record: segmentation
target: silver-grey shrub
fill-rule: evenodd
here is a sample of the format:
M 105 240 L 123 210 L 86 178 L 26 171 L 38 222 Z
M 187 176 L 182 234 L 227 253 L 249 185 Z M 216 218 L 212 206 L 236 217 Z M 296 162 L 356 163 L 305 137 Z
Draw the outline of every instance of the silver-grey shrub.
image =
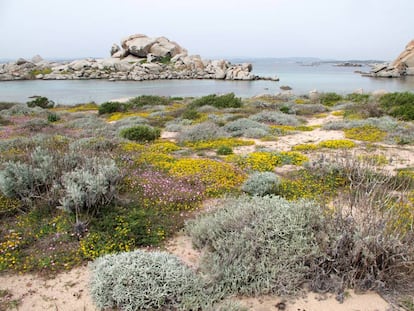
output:
M 47 150 L 37 147 L 31 154 L 28 163 L 23 163 L 19 161 L 14 162 L 10 161 L 3 163 L 3 170 L 0 171 L 0 190 L 6 197 L 16 198 L 28 203 L 33 199 L 39 199 L 42 195 L 44 193 L 48 192 L 52 186 L 57 171 L 54 159 Z
M 132 310 L 198 310 L 209 300 L 203 293 L 204 282 L 192 270 L 181 262 L 176 256 L 163 252 L 146 252 L 139 249 L 133 252 L 122 253 L 100 257 L 90 264 L 91 273 L 90 290 L 92 298 L 97 307 L 101 309 L 108 308 L 118 308 L 125 311 Z
M 224 130 L 212 122 L 202 122 L 204 123 L 197 124 L 193 126 L 189 127 L 179 134 L 177 138 L 180 143 L 187 142 L 191 142 L 211 140 L 221 138 L 229 136 Z
M 233 293 L 251 295 L 274 293 L 280 295 L 291 294 L 297 291 L 303 283 L 309 270 L 306 263 L 318 249 L 314 233 L 314 228 L 320 226 L 322 214 L 320 208 L 313 203 L 305 201 L 290 202 L 278 197 L 241 196 L 241 197 L 227 199 L 221 206 L 212 213 L 188 222 L 186 226 L 186 230 L 192 238 L 193 245 L 198 249 L 205 249 L 200 266 L 201 270 L 209 280 L 215 284 L 216 290 L 228 294 Z
M 117 192 L 116 186 L 120 178 L 120 172 L 113 159 L 101 159 L 96 157 L 86 161 L 84 165 L 62 175 L 61 180 L 62 188 L 64 194 L 60 201 L 62 210 L 75 213 L 78 222 L 81 214 L 86 214 L 87 217 L 96 214 L 98 208 L 107 205 L 113 201 Z
M 278 177 L 275 173 L 271 172 L 253 172 L 243 184 L 241 190 L 249 194 L 254 195 L 263 196 L 267 194 L 272 194 L 276 193 L 279 185 L 280 181 Z
M 249 137 L 247 134 L 254 132 L 255 132 L 255 136 L 259 131 L 263 134 L 265 133 L 269 134 L 270 130 L 269 126 L 250 119 L 244 118 L 242 118 L 228 123 L 223 127 L 225 131 L 227 131 L 231 136 L 236 137 L 242 136 Z
M 275 124 L 280 125 L 298 126 L 300 123 L 296 116 L 287 114 L 281 112 L 273 111 L 263 111 L 248 117 L 251 119 L 258 122 L 263 122 Z

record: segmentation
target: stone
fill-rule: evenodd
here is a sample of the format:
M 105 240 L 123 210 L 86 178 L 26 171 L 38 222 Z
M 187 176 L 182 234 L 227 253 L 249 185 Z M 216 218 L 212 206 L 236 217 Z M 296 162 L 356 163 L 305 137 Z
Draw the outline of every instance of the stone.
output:
M 414 40 L 411 40 L 406 46 L 404 51 L 390 64 L 385 64 L 375 65 L 368 76 L 393 78 L 396 78 L 408 75 L 414 75 Z
M 110 51 L 110 55 L 112 56 L 116 53 L 121 51 L 121 49 L 117 44 L 113 44 Z
M 28 62 L 27 60 L 23 58 L 20 58 L 14 63 L 19 66 L 24 64 Z
M 122 47 L 126 50 L 131 54 L 140 57 L 146 57 L 147 55 L 150 51 L 151 46 L 155 43 L 156 43 L 156 39 L 147 37 L 147 36 L 139 34 L 137 34 L 129 37 L 122 42 Z
M 39 55 L 35 55 L 31 60 L 31 62 L 36 64 L 44 61 L 44 59 Z

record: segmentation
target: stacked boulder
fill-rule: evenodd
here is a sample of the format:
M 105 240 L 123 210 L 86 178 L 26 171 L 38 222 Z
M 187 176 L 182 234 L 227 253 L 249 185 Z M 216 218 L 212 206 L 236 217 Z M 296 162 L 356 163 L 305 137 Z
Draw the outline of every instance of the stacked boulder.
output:
M 370 72 L 369 76 L 378 77 L 385 77 L 392 78 L 405 76 L 410 75 L 414 75 L 414 40 L 410 41 L 403 52 L 390 64 L 383 64 L 375 65 L 371 72 Z
M 111 58 L 99 59 L 90 58 L 66 62 L 47 62 L 37 56 L 31 61 L 20 59 L 12 63 L 0 64 L 0 80 L 18 80 L 33 79 L 56 80 L 91 79 L 124 80 L 133 80 L 137 81 L 163 79 L 214 79 L 237 80 L 256 80 L 261 78 L 251 73 L 252 68 L 251 64 L 233 64 L 225 60 L 206 60 L 197 55 L 188 55 L 187 51 L 178 44 L 164 37 L 152 38 L 142 34 L 136 34 L 123 39 L 120 46 L 113 44 L 110 50 Z

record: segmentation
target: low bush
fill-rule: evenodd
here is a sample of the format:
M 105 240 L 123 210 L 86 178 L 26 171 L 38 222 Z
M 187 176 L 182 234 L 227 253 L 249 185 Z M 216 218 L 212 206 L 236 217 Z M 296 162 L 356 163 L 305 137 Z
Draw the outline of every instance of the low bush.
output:
M 135 97 L 129 100 L 126 104 L 128 107 L 137 108 L 143 107 L 146 106 L 156 106 L 160 105 L 164 106 L 169 104 L 170 103 L 170 99 L 166 97 L 151 95 L 140 95 L 142 96 Z
M 50 100 L 46 97 L 40 96 L 36 96 L 32 101 L 28 101 L 27 104 L 27 106 L 31 108 L 38 107 L 45 109 L 52 108 L 53 108 L 55 104 L 52 100 Z
M 223 145 L 219 147 L 216 152 L 218 156 L 219 155 L 228 155 L 233 154 L 233 150 L 232 147 L 225 145 Z
M 113 113 L 118 112 L 122 112 L 126 110 L 125 104 L 118 102 L 105 102 L 100 105 L 99 104 L 98 112 L 100 115 L 105 114 Z
M 279 178 L 275 173 L 271 172 L 255 172 L 251 174 L 241 187 L 241 190 L 251 195 L 257 195 L 262 196 L 277 193 L 280 182 Z
M 204 283 L 196 274 L 176 257 L 165 252 L 147 252 L 138 250 L 132 252 L 109 255 L 99 258 L 90 265 L 91 273 L 90 291 L 93 300 L 98 308 L 120 308 L 124 310 L 199 310 L 208 300 L 207 296 L 203 293 Z
M 254 138 L 267 136 L 270 132 L 269 126 L 253 120 L 245 118 L 241 118 L 234 121 L 228 123 L 222 128 L 226 131 L 232 136 L 237 137 L 241 136 Z M 252 131 L 255 131 L 255 135 L 253 135 Z M 258 135 L 259 133 L 260 131 L 260 135 Z
M 60 120 L 60 116 L 58 114 L 54 113 L 49 113 L 47 117 L 47 119 L 49 123 L 53 123 L 58 121 Z
M 299 121 L 296 117 L 291 115 L 287 115 L 286 113 L 275 112 L 269 111 L 264 111 L 259 113 L 258 113 L 251 116 L 249 118 L 255 121 L 259 122 L 263 122 L 271 124 L 280 125 L 284 125 L 295 126 L 299 125 Z
M 321 103 L 322 104 L 326 106 L 333 106 L 337 103 L 343 99 L 344 98 L 340 95 L 336 93 L 332 92 L 327 92 L 329 93 L 322 93 L 319 98 Z
M 235 199 L 227 199 L 220 208 L 211 214 L 202 216 L 186 224 L 186 230 L 192 238 L 193 244 L 196 248 L 205 250 L 200 267 L 209 281 L 213 282 L 219 291 L 226 294 L 258 295 L 274 293 L 280 295 L 291 294 L 299 290 L 309 270 L 306 263 L 318 250 L 313 229 L 321 226 L 321 210 L 315 204 L 303 201 L 291 203 L 278 197 L 250 197 L 242 196 Z
M 242 106 L 242 102 L 240 98 L 235 97 L 235 93 L 230 93 L 228 94 L 222 95 L 218 95 L 214 94 L 205 96 L 197 99 L 193 101 L 190 105 L 190 107 L 199 107 L 207 105 L 212 106 L 218 108 L 239 108 Z
M 179 134 L 177 138 L 180 143 L 191 142 L 206 141 L 213 140 L 225 137 L 229 135 L 221 128 L 215 124 L 211 122 L 202 122 L 204 123 L 197 124 L 188 128 Z
M 138 125 L 131 127 L 122 129 L 120 132 L 120 136 L 126 139 L 135 141 L 140 142 L 148 142 L 153 141 L 159 138 L 161 134 L 161 133 L 160 129 L 151 127 L 146 125 Z
M 388 114 L 394 117 L 399 118 L 403 120 L 414 120 L 414 93 L 408 92 L 404 92 L 400 93 L 396 92 L 397 93 L 389 93 L 382 96 L 379 99 L 381 106 Z
M 113 160 L 105 160 L 97 158 L 93 158 L 85 162 L 84 166 L 63 174 L 61 178 L 62 180 L 62 189 L 64 194 L 60 201 L 62 209 L 68 212 L 74 213 L 76 217 L 76 226 L 82 222 L 88 223 L 91 217 L 95 215 L 101 207 L 112 203 L 117 193 L 116 187 L 120 178 L 120 173 L 118 168 Z

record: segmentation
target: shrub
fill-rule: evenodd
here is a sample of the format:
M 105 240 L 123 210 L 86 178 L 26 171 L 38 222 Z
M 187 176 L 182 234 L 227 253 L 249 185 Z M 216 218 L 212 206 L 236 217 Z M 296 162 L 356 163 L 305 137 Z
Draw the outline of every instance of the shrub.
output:
M 249 176 L 242 186 L 241 190 L 251 195 L 256 195 L 263 196 L 268 194 L 272 194 L 276 193 L 280 182 L 278 176 L 272 172 L 255 172 Z
M 53 123 L 58 121 L 60 120 L 60 116 L 58 114 L 54 113 L 49 113 L 47 117 L 47 119 L 49 123 Z
M 369 94 L 368 94 L 350 93 L 345 96 L 345 100 L 348 100 L 357 103 L 367 103 L 370 96 Z
M 177 139 L 181 143 L 188 142 L 207 141 L 222 138 L 227 136 L 227 133 L 215 124 L 211 122 L 205 122 L 192 126 L 180 133 Z
M 217 152 L 217 155 L 228 155 L 233 154 L 233 150 L 232 147 L 224 145 L 223 145 L 219 147 L 216 152 Z
M 160 129 L 144 125 L 139 125 L 128 128 L 122 129 L 120 133 L 120 136 L 126 139 L 141 142 L 147 142 L 152 141 L 159 138 L 161 133 Z
M 240 98 L 235 97 L 235 93 L 231 93 L 219 96 L 215 94 L 205 96 L 197 99 L 193 101 L 190 105 L 190 107 L 199 107 L 207 105 L 212 106 L 218 108 L 238 108 L 242 106 L 242 102 Z
M 132 252 L 109 255 L 99 258 L 90 264 L 91 274 L 90 290 L 92 298 L 98 308 L 120 308 L 124 310 L 153 310 L 157 309 L 170 310 L 199 310 L 204 303 L 208 300 L 203 292 L 204 283 L 194 272 L 174 256 L 163 252 L 147 252 L 139 250 Z
M 339 140 L 328 140 L 320 142 L 318 145 L 319 148 L 340 149 L 347 149 L 354 148 L 356 145 L 353 141 L 349 140 L 341 139 L 337 139 Z
M 32 101 L 28 101 L 27 104 L 27 106 L 31 108 L 35 107 L 39 107 L 44 109 L 53 108 L 55 104 L 52 100 L 50 100 L 46 97 L 40 96 L 36 96 Z
M 192 120 L 196 120 L 196 119 L 200 118 L 201 114 L 196 110 L 193 108 L 191 108 L 184 111 L 181 117 L 184 119 Z
M 16 198 L 27 204 L 31 204 L 31 201 L 35 199 L 39 199 L 42 195 L 50 190 L 56 176 L 56 164 L 53 157 L 45 150 L 38 147 L 31 153 L 29 164 L 18 161 L 16 162 L 11 162 L 11 161 L 4 163 L 4 169 L 0 173 L 0 189 L 5 196 L 11 198 Z
M 131 99 L 127 102 L 127 106 L 137 108 L 145 106 L 168 105 L 170 101 L 169 98 L 160 96 L 148 95 L 140 95 L 142 96 L 135 97 Z
M 236 137 L 239 136 L 251 137 L 251 135 L 245 135 L 251 133 L 252 130 L 259 131 L 263 134 L 261 137 L 268 135 L 270 130 L 269 126 L 265 125 L 253 120 L 245 118 L 242 118 L 228 123 L 223 127 L 225 131 Z
M 120 172 L 113 160 L 105 160 L 97 158 L 93 158 L 85 163 L 84 167 L 79 167 L 72 171 L 62 174 L 62 187 L 64 195 L 60 201 L 62 205 L 61 208 L 66 211 L 74 213 L 76 217 L 77 222 L 81 221 L 80 217 L 90 217 L 96 214 L 101 207 L 110 204 L 114 199 L 117 192 L 116 186 L 120 177 Z
M 306 277 L 308 270 L 306 266 L 307 260 L 313 256 L 317 249 L 313 228 L 320 226 L 321 222 L 321 210 L 315 204 L 303 201 L 291 203 L 279 197 L 250 197 L 242 196 L 235 199 L 227 199 L 221 208 L 210 214 L 202 216 L 186 224 L 186 230 L 192 238 L 193 244 L 196 248 L 205 250 L 202 259 L 200 268 L 209 280 L 215 283 L 218 290 L 227 294 L 257 295 L 274 293 L 280 295 L 292 294 L 298 290 Z
M 285 114 L 285 113 L 276 112 L 268 111 L 264 111 L 259 113 L 258 113 L 249 117 L 251 119 L 255 121 L 268 123 L 280 125 L 286 125 L 295 126 L 299 125 L 299 123 L 298 119 L 294 116 Z
M 336 93 L 332 92 L 327 92 L 329 93 L 324 93 L 320 95 L 320 103 L 326 106 L 334 106 L 338 101 L 342 100 L 342 96 Z
M 99 104 L 98 113 L 101 114 L 99 115 L 112 113 L 116 112 L 120 112 L 125 111 L 125 105 L 119 102 L 105 102 L 100 105 Z
M 379 100 L 382 108 L 384 108 L 387 113 L 394 117 L 400 118 L 404 120 L 414 120 L 414 93 L 408 92 L 404 92 L 400 93 L 396 92 L 397 93 L 391 93 L 381 96 Z

